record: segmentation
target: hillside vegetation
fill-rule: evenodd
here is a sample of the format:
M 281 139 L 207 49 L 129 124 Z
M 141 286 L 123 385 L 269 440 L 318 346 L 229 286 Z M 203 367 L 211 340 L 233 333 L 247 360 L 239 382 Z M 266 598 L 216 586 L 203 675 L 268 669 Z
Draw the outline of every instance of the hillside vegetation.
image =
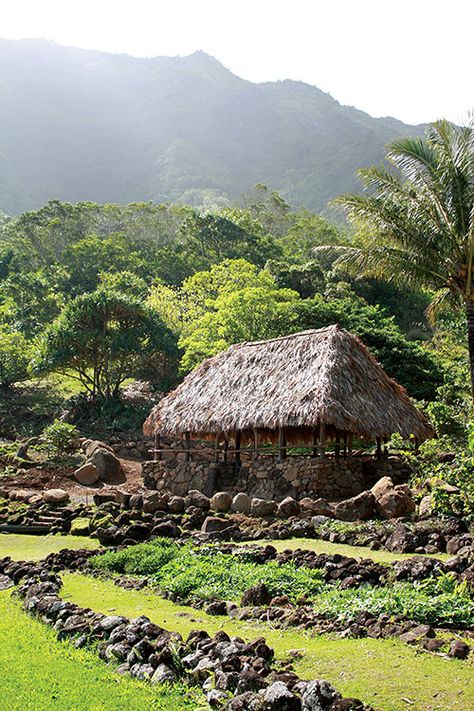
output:
M 321 211 L 333 196 L 356 187 L 355 172 L 360 166 L 382 161 L 384 145 L 396 136 L 423 132 L 421 128 L 408 126 L 391 118 L 376 119 L 351 107 L 345 107 L 315 87 L 294 80 L 255 84 L 235 76 L 215 59 L 200 51 L 186 57 L 144 59 L 65 47 L 41 40 L 18 41 L 0 40 L 0 82 L 3 110 L 0 116 L 0 209 L 11 215 L 39 207 L 50 199 L 129 203 L 136 200 L 175 201 L 200 205 L 224 205 L 256 182 L 265 182 L 281 192 L 294 204 Z

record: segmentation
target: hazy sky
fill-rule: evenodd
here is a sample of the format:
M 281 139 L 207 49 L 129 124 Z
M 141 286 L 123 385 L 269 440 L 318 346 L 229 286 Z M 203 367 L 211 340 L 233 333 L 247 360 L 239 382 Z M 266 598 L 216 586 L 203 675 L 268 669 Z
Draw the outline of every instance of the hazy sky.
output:
M 214 56 L 237 75 L 253 81 L 297 79 L 316 85 L 344 104 L 357 106 L 375 116 L 391 115 L 413 124 L 442 117 L 462 122 L 474 108 L 474 96 L 472 36 L 474 24 L 474 2 L 470 0 L 318 0 L 0 0 L 0 37 L 13 39 L 43 37 L 68 45 L 143 56 L 186 55 L 200 49 Z

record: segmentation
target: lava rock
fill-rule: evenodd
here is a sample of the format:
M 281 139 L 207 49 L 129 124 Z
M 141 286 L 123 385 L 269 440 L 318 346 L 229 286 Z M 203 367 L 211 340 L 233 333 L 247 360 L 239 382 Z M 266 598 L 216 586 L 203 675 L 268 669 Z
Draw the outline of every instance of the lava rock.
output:
M 300 505 L 293 497 L 287 497 L 278 504 L 277 515 L 281 518 L 288 518 L 292 516 L 298 516 L 300 512 Z
M 371 517 L 374 512 L 375 498 L 371 491 L 363 491 L 358 495 L 340 502 L 334 506 L 334 515 L 338 520 L 351 521 L 364 520 Z
M 262 517 L 271 516 L 275 514 L 277 507 L 277 503 L 272 500 L 267 500 L 256 497 L 251 499 L 251 513 L 253 516 Z
M 210 506 L 210 502 L 209 498 L 199 491 L 195 490 L 190 490 L 184 499 L 185 509 L 192 506 L 205 511 L 209 510 Z
M 232 502 L 232 497 L 229 493 L 225 492 L 217 492 L 211 497 L 210 502 L 210 508 L 215 511 L 222 513 L 228 512 L 231 506 Z
M 263 697 L 265 701 L 265 708 L 269 711 L 301 711 L 301 700 L 290 691 L 284 682 L 280 681 L 276 681 L 269 686 L 263 693 Z
M 324 680 L 316 680 L 309 682 L 301 698 L 301 707 L 302 711 L 321 711 L 327 708 L 335 702 L 341 699 L 341 694 L 328 682 Z
M 43 492 L 43 498 L 44 502 L 53 505 L 61 505 L 69 502 L 70 498 L 68 493 L 62 489 L 49 489 Z
M 265 584 L 263 582 L 251 587 L 244 592 L 241 599 L 241 607 L 252 606 L 260 606 L 267 605 L 271 602 L 272 597 Z
M 452 657 L 460 659 L 466 659 L 470 652 L 470 648 L 468 644 L 461 640 L 457 639 L 451 642 L 448 654 Z
M 95 449 L 89 461 L 94 465 L 99 474 L 100 480 L 106 482 L 112 482 L 116 483 L 119 478 L 123 481 L 125 481 L 125 477 L 122 470 L 120 461 L 112 452 L 107 449 L 100 447 Z
M 86 486 L 90 486 L 96 484 L 99 480 L 100 476 L 98 471 L 94 464 L 89 462 L 83 465 L 74 472 L 74 476 L 77 481 L 82 485 Z
M 251 499 L 248 495 L 242 492 L 236 494 L 232 500 L 231 506 L 231 510 L 234 512 L 243 514 L 248 515 L 251 509 Z

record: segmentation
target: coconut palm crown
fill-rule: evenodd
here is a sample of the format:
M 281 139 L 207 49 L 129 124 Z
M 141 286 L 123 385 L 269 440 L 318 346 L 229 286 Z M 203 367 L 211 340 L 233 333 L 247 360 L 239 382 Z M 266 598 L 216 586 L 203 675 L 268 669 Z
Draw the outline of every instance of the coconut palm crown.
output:
M 364 273 L 433 290 L 434 297 L 429 308 L 429 316 L 433 319 L 442 304 L 449 300 L 459 308 L 464 308 L 467 325 L 472 394 L 474 398 L 474 129 L 473 119 L 467 125 L 460 127 L 444 120 L 437 122 L 429 127 L 424 138 L 410 137 L 397 139 L 389 145 L 386 158 L 394 167 L 372 167 L 360 170 L 359 175 L 365 190 L 363 195 L 351 194 L 336 198 L 334 202 L 344 207 L 350 219 L 368 225 L 371 235 L 368 246 L 363 248 L 343 248 L 339 260 L 354 265 Z

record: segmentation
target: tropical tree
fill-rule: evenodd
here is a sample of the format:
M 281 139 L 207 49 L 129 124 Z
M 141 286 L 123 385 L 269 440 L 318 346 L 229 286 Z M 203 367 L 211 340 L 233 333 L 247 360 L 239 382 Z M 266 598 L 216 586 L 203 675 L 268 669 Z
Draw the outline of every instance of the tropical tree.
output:
M 12 330 L 4 324 L 0 324 L 0 389 L 6 390 L 11 387 L 14 383 L 27 379 L 29 362 L 30 346 L 24 335 L 20 332 Z
M 433 320 L 442 306 L 448 302 L 464 310 L 470 362 L 471 388 L 474 398 L 474 121 L 461 128 L 444 120 L 434 124 L 427 129 L 425 137 L 410 137 L 397 139 L 388 146 L 387 159 L 396 169 L 371 167 L 358 172 L 368 194 L 360 195 L 354 194 L 338 197 L 335 202 L 343 206 L 351 219 L 368 227 L 366 245 L 342 248 L 340 260 L 353 265 L 364 273 L 428 289 L 435 294 L 427 311 Z
M 52 372 L 71 375 L 79 380 L 92 397 L 107 400 L 118 397 L 120 385 L 129 377 L 149 380 L 161 387 L 167 387 L 174 377 L 177 353 L 176 339 L 157 314 L 135 298 L 102 289 L 93 292 L 79 296 L 67 304 L 57 319 L 46 329 L 34 361 L 35 372 Z

